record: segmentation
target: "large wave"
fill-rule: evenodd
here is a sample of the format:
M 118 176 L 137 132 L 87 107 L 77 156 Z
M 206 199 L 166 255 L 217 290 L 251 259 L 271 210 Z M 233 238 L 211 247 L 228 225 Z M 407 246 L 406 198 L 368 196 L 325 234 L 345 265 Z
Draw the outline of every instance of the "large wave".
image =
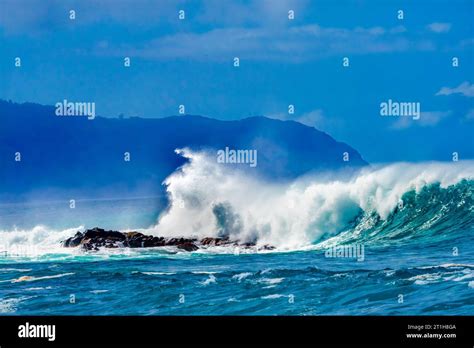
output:
M 157 225 L 149 230 L 158 235 L 167 236 L 219 236 L 241 241 L 272 245 L 282 249 L 298 248 L 333 239 L 337 236 L 339 242 L 363 237 L 369 231 L 371 239 L 412 237 L 421 231 L 428 230 L 433 233 L 448 226 L 452 228 L 472 227 L 474 223 L 473 213 L 474 161 L 451 162 L 399 163 L 366 167 L 349 177 L 336 173 L 322 173 L 309 175 L 290 182 L 274 183 L 229 166 L 217 163 L 215 155 L 205 152 L 195 152 L 186 149 L 177 151 L 189 162 L 165 180 L 170 202 L 169 208 L 159 216 Z
M 474 161 L 413 163 L 399 163 L 367 167 L 349 175 L 339 172 L 313 173 L 290 182 L 274 182 L 251 173 L 252 168 L 245 169 L 218 163 L 212 153 L 180 150 L 180 154 L 189 160 L 186 164 L 177 170 L 165 180 L 169 201 L 169 208 L 162 212 L 155 226 L 140 231 L 161 236 L 175 237 L 226 237 L 243 242 L 254 242 L 258 245 L 272 245 L 281 250 L 292 250 L 304 248 L 325 248 L 336 244 L 357 242 L 381 244 L 427 237 L 426 241 L 436 241 L 438 237 L 457 237 L 456 233 L 462 233 L 474 229 Z M 60 254 L 71 251 L 61 247 L 61 242 L 86 227 L 82 226 L 57 231 L 46 226 L 37 226 L 32 229 L 0 230 L 0 253 L 36 256 L 53 253 Z

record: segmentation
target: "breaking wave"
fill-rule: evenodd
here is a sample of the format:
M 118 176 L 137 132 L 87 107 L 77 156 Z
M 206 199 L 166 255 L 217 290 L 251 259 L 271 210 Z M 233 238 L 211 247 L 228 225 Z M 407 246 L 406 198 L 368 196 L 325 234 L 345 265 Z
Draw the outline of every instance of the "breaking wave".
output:
M 310 175 L 285 183 L 275 183 L 216 162 L 215 157 L 205 152 L 193 152 L 186 149 L 177 151 L 189 161 L 165 180 L 170 203 L 168 209 L 159 216 L 157 225 L 147 231 L 162 236 L 228 237 L 234 240 L 273 245 L 280 249 L 290 249 L 360 240 L 366 243 L 379 243 L 418 238 L 422 236 L 444 235 L 474 228 L 474 161 L 409 163 L 398 163 L 364 168 L 349 177 L 335 173 L 322 173 Z
M 167 237 L 226 237 L 244 242 L 275 246 L 280 251 L 322 248 L 345 243 L 359 243 L 379 245 L 401 242 L 417 241 L 423 237 L 427 243 L 447 238 L 456 238 L 470 232 L 474 227 L 474 161 L 462 161 L 454 163 L 429 162 L 421 163 L 399 163 L 366 167 L 350 175 L 332 172 L 316 173 L 287 182 L 273 182 L 231 166 L 217 163 L 215 157 L 208 153 L 180 149 L 179 153 L 189 161 L 165 180 L 169 202 L 168 208 L 161 213 L 155 226 L 137 231 Z M 80 226 L 62 230 L 55 230 L 42 225 L 30 229 L 0 230 L 0 256 L 8 250 L 8 255 L 40 256 L 47 254 L 83 254 L 76 250 L 63 248 L 60 242 L 86 228 Z M 226 253 L 235 252 L 224 247 L 214 247 L 209 252 Z M 137 250 L 129 251 L 131 257 L 144 257 L 143 252 Z M 120 250 L 104 250 L 105 257 L 112 253 L 120 253 Z

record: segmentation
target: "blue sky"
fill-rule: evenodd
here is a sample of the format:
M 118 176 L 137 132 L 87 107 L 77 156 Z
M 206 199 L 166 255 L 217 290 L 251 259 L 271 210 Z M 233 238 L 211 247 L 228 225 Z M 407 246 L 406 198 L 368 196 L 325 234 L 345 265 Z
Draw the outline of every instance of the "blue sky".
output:
M 417 1 L 390 1 L 220 0 L 186 1 L 170 0 L 106 1 L 0 0 L 0 98 L 49 104 L 64 100 L 95 102 L 97 113 L 108 117 L 125 116 L 160 117 L 177 114 L 179 104 L 185 104 L 187 113 L 223 119 L 236 119 L 256 115 L 299 121 L 317 128 L 355 147 L 370 162 L 437 160 L 450 160 L 453 152 L 458 152 L 461 159 L 474 158 L 474 84 L 474 2 L 469 0 Z M 422 114 L 420 120 L 380 116 L 380 103 L 390 99 L 403 102 L 420 102 Z M 131 67 L 123 67 L 123 57 L 131 57 Z M 342 67 L 342 57 L 349 57 L 350 67 Z M 233 67 L 233 57 L 240 57 L 240 68 Z M 295 20 L 288 20 L 288 10 L 295 10 Z M 21 57 L 21 69 L 14 66 L 15 57 Z M 287 112 L 289 103 L 296 106 L 292 116 Z M 459 58 L 459 67 L 452 67 L 452 57 Z M 178 10 L 184 10 L 186 18 L 179 21 Z M 69 20 L 70 10 L 76 11 L 76 20 Z M 404 11 L 404 19 L 397 19 L 399 9 Z

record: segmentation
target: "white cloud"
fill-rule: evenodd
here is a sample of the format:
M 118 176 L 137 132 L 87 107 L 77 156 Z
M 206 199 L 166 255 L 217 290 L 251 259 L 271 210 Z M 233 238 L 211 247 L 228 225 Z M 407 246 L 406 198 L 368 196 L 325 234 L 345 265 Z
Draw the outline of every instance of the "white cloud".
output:
M 97 50 L 98 54 L 106 55 L 110 54 L 121 55 L 126 52 L 131 55 L 151 59 L 189 59 L 207 61 L 231 61 L 233 57 L 237 56 L 243 60 L 277 61 L 298 62 L 336 55 L 351 55 L 371 53 L 402 52 L 410 49 L 417 50 L 429 50 L 434 49 L 432 43 L 427 41 L 413 42 L 403 37 L 397 29 L 394 33 L 381 27 L 371 27 L 367 28 L 357 27 L 352 29 L 324 27 L 317 25 L 306 25 L 289 28 L 262 27 L 246 28 L 220 28 L 201 33 L 179 33 L 157 38 L 139 47 L 119 47 L 114 50 Z
M 393 124 L 392 129 L 405 129 L 413 126 L 424 127 L 430 127 L 435 126 L 443 120 L 451 115 L 453 113 L 450 111 L 429 111 L 425 112 L 421 112 L 420 117 L 417 121 L 411 117 L 399 117 L 397 121 Z
M 474 120 L 474 108 L 471 108 L 467 113 L 465 117 L 465 119 L 470 121 L 473 120 Z
M 438 124 L 438 123 L 451 115 L 453 113 L 450 111 L 430 111 L 426 112 L 421 112 L 420 118 L 418 121 L 419 125 L 423 127 L 434 126 Z
M 249 24 L 262 26 L 271 25 L 289 25 L 288 16 L 289 9 L 295 11 L 295 18 L 300 18 L 304 16 L 304 10 L 310 2 L 309 0 L 250 0 L 245 1 L 239 0 L 204 0 L 202 3 L 202 9 L 196 19 L 206 23 L 212 23 L 217 26 L 222 25 L 229 25 L 233 26 Z
M 397 26 L 390 29 L 390 33 L 395 34 L 399 33 L 403 33 L 407 32 L 407 30 L 405 26 L 399 25 L 401 26 Z
M 469 38 L 467 39 L 461 40 L 458 46 L 462 49 L 466 47 L 470 47 L 470 46 L 474 45 L 474 38 Z
M 295 122 L 296 121 L 311 127 L 315 127 L 319 129 L 321 129 L 325 128 L 325 124 L 327 123 L 327 120 L 322 110 L 321 109 L 317 109 L 303 114 L 302 115 L 295 118 Z
M 76 11 L 76 19 L 74 24 L 78 26 L 104 21 L 113 21 L 118 23 L 145 26 L 154 26 L 158 23 L 168 23 L 176 20 L 178 11 L 184 4 L 185 0 L 144 0 L 136 1 L 98 0 L 92 1 L 72 0 L 68 1 L 60 0 L 29 0 L 25 1 L 13 0 L 0 0 L 0 27 L 4 28 L 7 34 L 35 34 L 45 32 L 52 32 L 60 28 L 64 29 L 70 26 L 69 13 L 70 9 Z
M 451 28 L 451 24 L 449 23 L 448 23 L 435 22 L 428 25 L 427 24 L 427 28 L 431 31 L 435 33 L 445 33 L 449 32 Z
M 288 25 L 288 10 L 293 9 L 301 18 L 309 0 L 170 0 L 96 0 L 92 1 L 76 0 L 0 0 L 0 27 L 3 27 L 8 34 L 29 34 L 54 31 L 58 28 L 68 28 L 70 23 L 68 16 L 70 10 L 76 10 L 76 26 L 86 25 L 99 22 L 114 22 L 127 25 L 131 24 L 143 27 L 154 27 L 165 24 L 171 27 L 177 24 L 178 10 L 190 8 L 189 3 L 198 10 L 192 12 L 187 10 L 187 15 L 201 23 L 211 24 L 214 28 L 220 25 L 268 25 L 281 24 Z
M 292 62 L 302 62 L 330 56 L 346 56 L 362 54 L 400 52 L 411 51 L 428 51 L 436 49 L 434 42 L 418 36 L 408 36 L 407 29 L 403 26 L 384 28 L 379 26 L 347 28 L 333 27 L 323 27 L 316 24 L 299 25 L 306 12 L 305 8 L 313 3 L 308 0 L 204 0 L 194 2 L 196 13 L 187 13 L 188 18 L 193 19 L 184 25 L 177 23 L 177 9 L 185 8 L 190 0 L 141 0 L 137 2 L 129 1 L 105 0 L 89 1 L 71 0 L 67 2 L 60 0 L 28 0 L 28 5 L 22 6 L 18 0 L 1 0 L 3 9 L 0 13 L 0 26 L 8 33 L 25 33 L 34 34 L 72 27 L 67 17 L 69 9 L 75 9 L 77 13 L 74 27 L 102 22 L 126 25 L 140 32 L 140 28 L 163 27 L 168 34 L 151 39 L 138 35 L 133 43 L 126 43 L 111 40 L 106 48 L 103 43 L 96 43 L 95 49 L 89 46 L 80 48 L 88 52 L 93 49 L 96 54 L 106 56 L 122 56 L 126 54 L 149 59 L 168 60 L 179 59 L 230 62 L 234 56 L 239 56 L 242 60 Z M 436 30 L 445 30 L 447 23 L 433 23 L 429 26 Z M 288 9 L 296 10 L 296 21 L 288 21 L 287 17 Z M 200 25 L 197 31 L 194 25 Z
M 436 94 L 437 96 L 441 95 L 445 95 L 460 94 L 467 97 L 474 97 L 474 84 L 470 84 L 468 81 L 462 83 L 458 86 L 454 88 L 444 87 L 439 90 Z

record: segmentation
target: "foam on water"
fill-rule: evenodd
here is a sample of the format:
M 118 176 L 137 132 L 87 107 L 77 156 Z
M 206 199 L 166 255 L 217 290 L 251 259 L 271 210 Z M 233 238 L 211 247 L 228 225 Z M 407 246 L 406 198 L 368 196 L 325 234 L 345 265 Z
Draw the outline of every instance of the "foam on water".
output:
M 144 233 L 168 237 L 226 237 L 243 242 L 256 242 L 257 246 L 253 248 L 221 247 L 202 248 L 194 253 L 203 255 L 259 253 L 318 249 L 355 240 L 370 230 L 370 240 L 375 240 L 392 225 L 398 234 L 415 231 L 436 231 L 437 226 L 459 228 L 471 227 L 474 220 L 473 190 L 474 186 L 474 161 L 462 161 L 455 163 L 399 163 L 366 167 L 349 177 L 336 173 L 325 173 L 311 174 L 290 182 L 270 182 L 250 174 L 217 163 L 214 156 L 208 153 L 179 150 L 180 154 L 190 160 L 165 180 L 170 206 L 160 215 L 157 224 L 147 229 L 137 229 Z M 42 225 L 29 230 L 0 230 L 0 263 L 5 255 L 35 257 L 40 261 L 42 255 L 50 255 L 58 259 L 68 259 L 76 257 L 97 258 L 129 257 L 147 257 L 150 251 L 133 249 L 105 249 L 95 253 L 85 253 L 77 248 L 62 248 L 61 242 L 85 227 L 81 226 L 60 230 L 54 230 Z M 171 248 L 160 248 L 152 252 L 189 258 L 188 253 Z M 413 207 L 400 215 L 398 204 L 403 199 Z M 433 185 L 439 185 L 423 197 L 417 195 Z M 269 244 L 278 248 L 273 251 L 266 251 L 258 248 Z M 422 211 L 426 207 L 431 207 L 431 211 Z M 393 217 L 398 212 L 398 220 Z
M 370 227 L 374 221 L 369 220 L 373 212 L 382 220 L 387 219 L 407 192 L 419 193 L 423 188 L 438 183 L 441 189 L 445 189 L 462 181 L 474 179 L 474 161 L 464 161 L 453 163 L 435 162 L 410 164 L 403 163 L 375 166 L 363 169 L 349 178 L 326 173 L 313 174 L 287 183 L 270 183 L 254 176 L 218 164 L 213 156 L 204 152 L 197 153 L 181 149 L 180 154 L 189 159 L 188 163 L 165 180 L 170 202 L 169 208 L 160 217 L 157 225 L 146 231 L 161 236 L 195 236 L 199 238 L 210 236 L 225 236 L 235 240 L 256 242 L 260 245 L 267 244 L 289 250 L 305 247 L 344 231 L 354 219 L 365 213 L 367 218 L 363 223 Z M 438 216 L 428 216 L 422 228 L 428 229 L 443 217 L 440 212 Z M 471 204 L 459 196 L 457 205 Z M 473 210 L 472 204 L 468 209 Z

